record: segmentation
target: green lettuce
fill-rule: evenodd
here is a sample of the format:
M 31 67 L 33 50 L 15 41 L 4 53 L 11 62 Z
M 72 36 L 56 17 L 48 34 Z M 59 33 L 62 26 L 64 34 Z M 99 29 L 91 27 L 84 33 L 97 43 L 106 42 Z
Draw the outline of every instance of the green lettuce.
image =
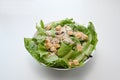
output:
M 24 38 L 24 41 L 25 47 L 32 56 L 33 57 L 39 62 L 45 63 L 44 62 L 44 61 L 41 57 L 40 59 L 40 54 L 38 52 L 38 48 L 35 42 L 30 38 Z
M 97 36 L 97 32 L 96 34 L 95 28 L 92 22 L 89 22 L 88 29 L 89 30 L 91 35 L 92 35 L 92 39 L 91 43 L 93 46 L 93 48 L 94 50 L 98 41 Z
M 58 56 L 61 57 L 62 57 L 68 53 L 69 53 L 69 51 L 73 48 L 71 46 L 66 44 L 63 42 L 62 41 L 61 46 L 58 50 Z

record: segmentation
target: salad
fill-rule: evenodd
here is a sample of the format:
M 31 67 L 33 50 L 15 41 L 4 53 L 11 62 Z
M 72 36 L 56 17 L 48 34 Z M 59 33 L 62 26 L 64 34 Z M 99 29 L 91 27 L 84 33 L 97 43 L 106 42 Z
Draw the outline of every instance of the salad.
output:
M 91 57 L 92 57 L 91 53 L 95 50 L 97 42 L 98 42 L 97 35 L 96 31 L 95 30 L 94 26 L 92 22 L 89 22 L 88 26 L 86 27 L 83 25 L 78 24 L 71 19 L 66 18 L 66 19 L 58 21 L 55 21 L 50 23 L 46 25 L 44 24 L 42 20 L 41 20 L 39 24 L 36 24 L 36 27 L 37 31 L 34 36 L 33 38 L 24 38 L 24 41 L 25 47 L 30 54 L 39 62 L 42 63 L 47 66 L 50 67 L 62 69 L 74 68 L 79 67 L 85 64 L 85 61 Z

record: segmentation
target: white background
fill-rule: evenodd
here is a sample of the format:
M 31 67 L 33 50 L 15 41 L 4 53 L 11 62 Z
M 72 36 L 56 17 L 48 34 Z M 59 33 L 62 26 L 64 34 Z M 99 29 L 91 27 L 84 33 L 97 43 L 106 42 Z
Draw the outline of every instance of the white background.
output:
M 120 0 L 0 0 L 0 80 L 120 80 Z M 94 56 L 84 67 L 77 69 L 69 71 L 58 71 L 47 68 L 42 66 L 31 57 L 31 56 L 24 47 L 24 40 L 23 42 L 24 37 L 32 37 L 35 31 L 36 31 L 35 26 L 37 21 L 38 22 L 41 18 L 46 23 L 56 20 L 67 18 L 74 18 L 75 21 L 80 23 L 83 24 L 87 25 L 89 21 L 91 21 L 95 24 L 96 32 L 97 30 L 99 40 L 96 51 L 95 50 Z

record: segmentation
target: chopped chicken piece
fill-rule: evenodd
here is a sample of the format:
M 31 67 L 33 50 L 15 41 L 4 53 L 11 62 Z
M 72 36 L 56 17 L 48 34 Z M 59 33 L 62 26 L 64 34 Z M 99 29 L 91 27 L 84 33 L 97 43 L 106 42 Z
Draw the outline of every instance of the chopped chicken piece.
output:
M 55 38 L 54 38 L 50 41 L 54 44 L 58 44 L 60 42 L 59 39 Z
M 61 37 L 63 41 L 67 42 L 68 43 L 72 43 L 70 44 L 74 43 L 70 37 L 68 36 L 70 35 L 64 34 L 65 35 Z
M 82 51 L 82 47 L 81 44 L 77 44 L 77 50 L 81 52 Z
M 47 39 L 51 40 L 50 41 L 54 38 L 48 36 Z
M 55 43 L 59 43 L 59 39 L 55 38 L 54 41 Z
M 46 31 L 46 33 L 49 37 L 50 36 L 52 35 L 51 31 Z
M 66 28 L 64 27 L 62 27 L 60 31 L 62 34 L 62 32 L 66 33 Z
M 56 51 L 56 48 L 55 47 L 51 47 L 50 50 L 51 51 Z
M 67 32 L 68 35 L 73 35 L 73 31 L 70 30 L 68 31 Z
M 77 60 L 73 60 L 73 64 L 75 65 L 79 65 L 79 61 Z
M 69 38 L 63 38 L 63 42 L 64 41 L 68 43 L 73 44 L 74 42 Z
M 62 39 L 64 35 L 65 34 L 59 34 L 61 35 L 56 35 L 56 37 L 59 41 L 62 40 Z
M 61 30 L 61 26 L 59 24 L 56 28 L 57 31 L 60 31 Z

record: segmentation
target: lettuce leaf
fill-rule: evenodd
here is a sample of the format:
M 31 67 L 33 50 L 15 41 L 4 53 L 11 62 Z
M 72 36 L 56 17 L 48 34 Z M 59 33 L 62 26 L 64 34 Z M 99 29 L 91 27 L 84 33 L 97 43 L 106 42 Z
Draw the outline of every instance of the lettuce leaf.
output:
M 44 28 L 42 26 L 44 25 L 40 26 L 39 24 L 36 24 L 36 27 L 38 34 L 42 35 L 46 35 L 46 32 Z
M 72 29 L 75 31 L 80 31 L 87 35 L 88 35 L 88 31 L 89 32 L 87 28 L 83 25 L 76 24 L 74 28 Z
M 90 32 L 92 36 L 92 40 L 91 43 L 93 46 L 93 48 L 94 50 L 98 41 L 97 36 L 97 32 L 96 34 L 95 28 L 92 22 L 89 22 L 88 29 Z
M 25 47 L 32 56 L 33 57 L 38 61 L 41 62 L 45 63 L 44 62 L 44 61 L 41 57 L 40 59 L 40 54 L 38 54 L 38 48 L 34 41 L 33 42 L 32 38 L 24 38 L 24 41 Z
M 59 25 L 64 26 L 64 25 L 75 24 L 75 21 L 74 23 L 73 18 L 66 18 L 66 19 L 54 22 L 51 23 L 52 28 L 54 28 Z
M 45 55 L 43 59 L 48 63 L 51 63 L 59 59 L 58 56 L 54 55 L 46 55 L 46 57 Z
M 54 64 L 49 64 L 48 66 L 56 68 L 68 68 L 69 66 L 68 65 L 68 61 L 67 61 L 64 59 L 60 58 L 53 63 Z
M 43 56 L 48 54 L 48 52 L 46 48 L 41 44 L 39 44 L 38 47 L 38 52 L 40 55 L 40 57 L 44 57 Z
M 72 48 L 70 45 L 66 45 L 63 41 L 61 44 L 61 46 L 58 50 L 58 54 L 56 54 L 60 57 L 62 57 L 68 53 L 69 53 Z
M 74 23 L 73 18 L 68 19 L 67 17 L 66 19 L 59 21 L 59 23 L 58 24 L 62 26 L 64 26 L 66 24 L 74 24 L 75 22 Z
M 40 24 L 43 29 L 44 27 L 44 23 L 41 19 L 40 21 Z

